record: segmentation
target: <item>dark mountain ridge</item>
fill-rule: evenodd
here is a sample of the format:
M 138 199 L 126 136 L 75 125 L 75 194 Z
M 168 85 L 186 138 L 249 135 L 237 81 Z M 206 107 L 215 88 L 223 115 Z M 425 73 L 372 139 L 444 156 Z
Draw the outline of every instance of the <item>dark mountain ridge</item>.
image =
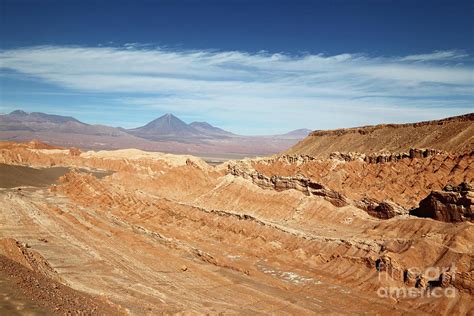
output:
M 71 133 L 89 135 L 101 135 L 118 136 L 124 133 L 118 129 L 103 125 L 92 125 L 84 123 L 72 117 L 35 112 L 30 113 L 20 110 L 16 110 L 8 114 L 0 115 L 0 131 L 19 131 L 40 132 L 45 131 L 52 132 Z
M 18 120 L 24 122 L 41 122 L 46 123 L 44 122 L 59 124 L 69 122 L 73 122 L 85 125 L 89 125 L 69 116 L 64 116 L 51 114 L 47 114 L 39 112 L 34 112 L 28 113 L 24 111 L 20 110 L 16 110 L 4 116 L 11 118 L 9 119 Z

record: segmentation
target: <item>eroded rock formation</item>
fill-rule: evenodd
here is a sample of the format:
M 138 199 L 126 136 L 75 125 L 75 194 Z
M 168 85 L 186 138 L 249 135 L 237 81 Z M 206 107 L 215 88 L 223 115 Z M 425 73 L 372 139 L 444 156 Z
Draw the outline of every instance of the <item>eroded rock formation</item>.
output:
M 424 199 L 419 203 L 419 207 L 410 211 L 410 215 L 435 219 L 440 221 L 449 222 L 474 221 L 474 192 L 472 189 L 472 185 L 464 182 L 457 186 L 448 185 L 441 191 L 433 191 Z
M 228 169 L 230 174 L 251 180 L 255 184 L 264 189 L 273 189 L 277 191 L 281 191 L 293 189 L 303 193 L 308 196 L 313 195 L 320 196 L 331 202 L 334 205 L 340 207 L 344 206 L 348 204 L 346 198 L 337 192 L 330 190 L 323 185 L 312 181 L 311 180 L 300 175 L 293 177 L 284 177 L 275 175 L 270 178 L 254 170 L 249 170 L 238 164 L 229 164 Z
M 354 201 L 359 201 L 365 198 L 370 198 L 379 201 L 391 201 L 407 209 L 415 208 L 421 199 L 425 198 L 431 191 L 440 190 L 448 183 L 474 182 L 474 151 L 465 153 L 453 154 L 427 150 L 412 150 L 412 159 L 409 153 L 405 153 L 406 158 L 398 159 L 392 159 L 404 154 L 394 154 L 390 156 L 372 156 L 376 157 L 393 157 L 388 159 L 384 158 L 374 158 L 373 161 L 386 161 L 382 163 L 373 163 L 366 161 L 368 156 L 363 154 L 344 154 L 342 158 L 340 154 L 335 156 L 331 159 L 309 159 L 305 162 L 295 163 L 289 163 L 288 159 L 256 160 L 247 162 L 256 171 L 268 177 L 275 175 L 290 177 L 301 175 L 332 190 L 337 192 Z
M 382 201 L 380 202 L 376 200 L 368 198 L 364 198 L 361 200 L 356 202 L 355 205 L 360 208 L 365 210 L 369 214 L 375 217 L 383 219 L 387 219 L 392 218 L 396 216 L 409 214 L 407 210 L 399 205 L 391 201 Z

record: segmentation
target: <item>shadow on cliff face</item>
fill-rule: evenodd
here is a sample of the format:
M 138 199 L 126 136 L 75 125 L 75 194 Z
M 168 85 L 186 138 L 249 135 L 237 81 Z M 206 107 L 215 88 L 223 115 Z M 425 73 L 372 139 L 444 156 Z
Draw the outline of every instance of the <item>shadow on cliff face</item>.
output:
M 411 210 L 410 215 L 419 217 L 430 218 L 441 221 L 448 222 L 474 221 L 474 194 L 473 185 L 463 182 L 457 186 L 448 185 L 441 191 L 433 191 L 424 199 L 419 202 L 419 207 Z
M 0 188 L 11 188 L 24 186 L 37 187 L 44 187 L 56 183 L 57 179 L 72 170 L 71 168 L 65 167 L 58 167 L 42 168 L 38 169 L 24 166 L 0 164 Z M 113 172 L 107 171 L 92 171 L 84 169 L 79 169 L 80 172 L 90 173 L 99 178 L 101 178 L 111 174 Z

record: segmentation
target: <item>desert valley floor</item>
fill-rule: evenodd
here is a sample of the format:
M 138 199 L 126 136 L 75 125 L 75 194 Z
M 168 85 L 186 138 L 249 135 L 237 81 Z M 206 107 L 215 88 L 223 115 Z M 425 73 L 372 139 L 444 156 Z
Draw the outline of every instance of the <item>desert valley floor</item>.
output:
M 474 174 L 474 114 L 442 121 L 395 126 L 384 126 L 314 133 L 287 152 L 270 157 L 227 161 L 214 166 L 197 157 L 149 152 L 132 149 L 96 152 L 53 146 L 37 141 L 22 143 L 0 142 L 0 314 L 36 315 L 77 313 L 92 314 L 171 314 L 175 313 L 276 314 L 459 315 L 474 314 L 473 260 L 474 256 L 473 192 Z M 390 289 L 410 289 L 417 292 L 416 298 L 400 294 L 383 296 Z

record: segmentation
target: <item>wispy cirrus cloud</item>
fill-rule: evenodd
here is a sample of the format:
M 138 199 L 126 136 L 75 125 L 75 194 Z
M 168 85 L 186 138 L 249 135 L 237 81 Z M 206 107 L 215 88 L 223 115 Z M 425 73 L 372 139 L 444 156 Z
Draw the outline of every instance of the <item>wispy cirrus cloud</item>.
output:
M 117 104 L 153 108 L 186 116 L 220 121 L 226 127 L 243 133 L 276 132 L 297 127 L 328 128 L 390 121 L 394 122 L 427 119 L 473 111 L 474 69 L 470 63 L 458 64 L 470 56 L 456 51 L 442 51 L 426 54 L 388 57 L 357 54 L 291 56 L 284 54 L 206 51 L 193 51 L 167 50 L 131 43 L 123 47 L 81 47 L 41 46 L 0 51 L 0 67 L 16 72 L 26 79 L 30 78 L 55 85 L 61 88 L 86 93 L 104 93 Z
M 468 55 L 459 51 L 455 50 L 450 50 L 448 51 L 439 51 L 427 54 L 423 54 L 409 55 L 402 58 L 401 57 L 401 61 L 434 61 L 453 60 L 460 59 L 468 57 Z

